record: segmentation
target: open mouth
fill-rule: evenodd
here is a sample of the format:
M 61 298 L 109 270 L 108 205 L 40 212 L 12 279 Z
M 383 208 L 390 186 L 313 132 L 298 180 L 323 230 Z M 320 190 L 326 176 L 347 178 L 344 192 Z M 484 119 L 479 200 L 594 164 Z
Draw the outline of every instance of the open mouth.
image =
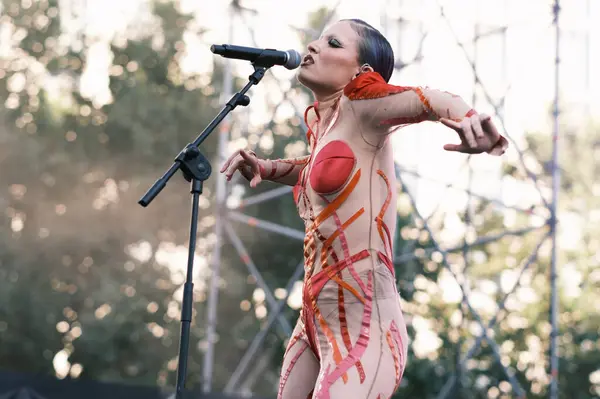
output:
M 314 60 L 312 56 L 309 54 L 307 54 L 303 59 L 301 66 L 311 65 L 314 64 Z

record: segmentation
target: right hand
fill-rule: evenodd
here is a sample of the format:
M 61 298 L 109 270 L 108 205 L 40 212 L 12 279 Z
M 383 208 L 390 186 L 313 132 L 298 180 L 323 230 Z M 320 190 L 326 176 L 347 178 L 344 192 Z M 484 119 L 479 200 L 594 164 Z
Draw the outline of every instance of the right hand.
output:
M 254 188 L 262 181 L 260 170 L 259 162 L 258 158 L 254 154 L 244 150 L 238 150 L 231 155 L 229 159 L 225 162 L 220 171 L 220 172 L 225 174 L 229 182 L 236 170 L 239 170 L 243 177 L 247 179 L 250 183 L 250 186 Z

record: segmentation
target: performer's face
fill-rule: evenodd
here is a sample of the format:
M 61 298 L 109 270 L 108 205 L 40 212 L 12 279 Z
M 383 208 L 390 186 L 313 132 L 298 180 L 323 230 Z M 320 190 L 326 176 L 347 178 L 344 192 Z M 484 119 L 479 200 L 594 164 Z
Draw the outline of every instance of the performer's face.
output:
M 358 59 L 358 51 L 361 38 L 356 32 L 349 21 L 340 21 L 328 28 L 319 39 L 312 42 L 308 45 L 308 52 L 303 59 L 298 76 L 300 82 L 317 94 L 326 95 L 342 90 L 360 70 Z

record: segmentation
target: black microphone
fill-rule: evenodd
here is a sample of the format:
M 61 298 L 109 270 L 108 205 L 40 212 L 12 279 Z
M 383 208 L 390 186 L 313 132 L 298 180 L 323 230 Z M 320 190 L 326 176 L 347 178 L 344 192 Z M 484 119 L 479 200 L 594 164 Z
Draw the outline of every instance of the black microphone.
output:
M 268 67 L 275 65 L 282 65 L 289 70 L 297 68 L 301 62 L 301 56 L 296 50 L 281 51 L 270 49 L 263 49 L 224 44 L 222 45 L 212 45 L 210 49 L 214 53 L 222 56 L 226 58 L 240 59 L 250 61 L 257 66 Z

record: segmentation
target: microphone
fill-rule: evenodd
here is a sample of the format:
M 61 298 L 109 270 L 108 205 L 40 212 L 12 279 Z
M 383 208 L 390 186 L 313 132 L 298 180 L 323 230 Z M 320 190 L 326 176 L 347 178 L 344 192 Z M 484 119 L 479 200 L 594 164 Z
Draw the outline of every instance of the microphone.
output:
M 301 55 L 295 50 L 280 51 L 272 49 L 263 49 L 224 44 L 222 45 L 212 45 L 210 49 L 213 53 L 220 55 L 226 58 L 240 59 L 250 61 L 258 66 L 266 67 L 270 67 L 274 65 L 281 65 L 290 70 L 298 67 L 301 62 Z

